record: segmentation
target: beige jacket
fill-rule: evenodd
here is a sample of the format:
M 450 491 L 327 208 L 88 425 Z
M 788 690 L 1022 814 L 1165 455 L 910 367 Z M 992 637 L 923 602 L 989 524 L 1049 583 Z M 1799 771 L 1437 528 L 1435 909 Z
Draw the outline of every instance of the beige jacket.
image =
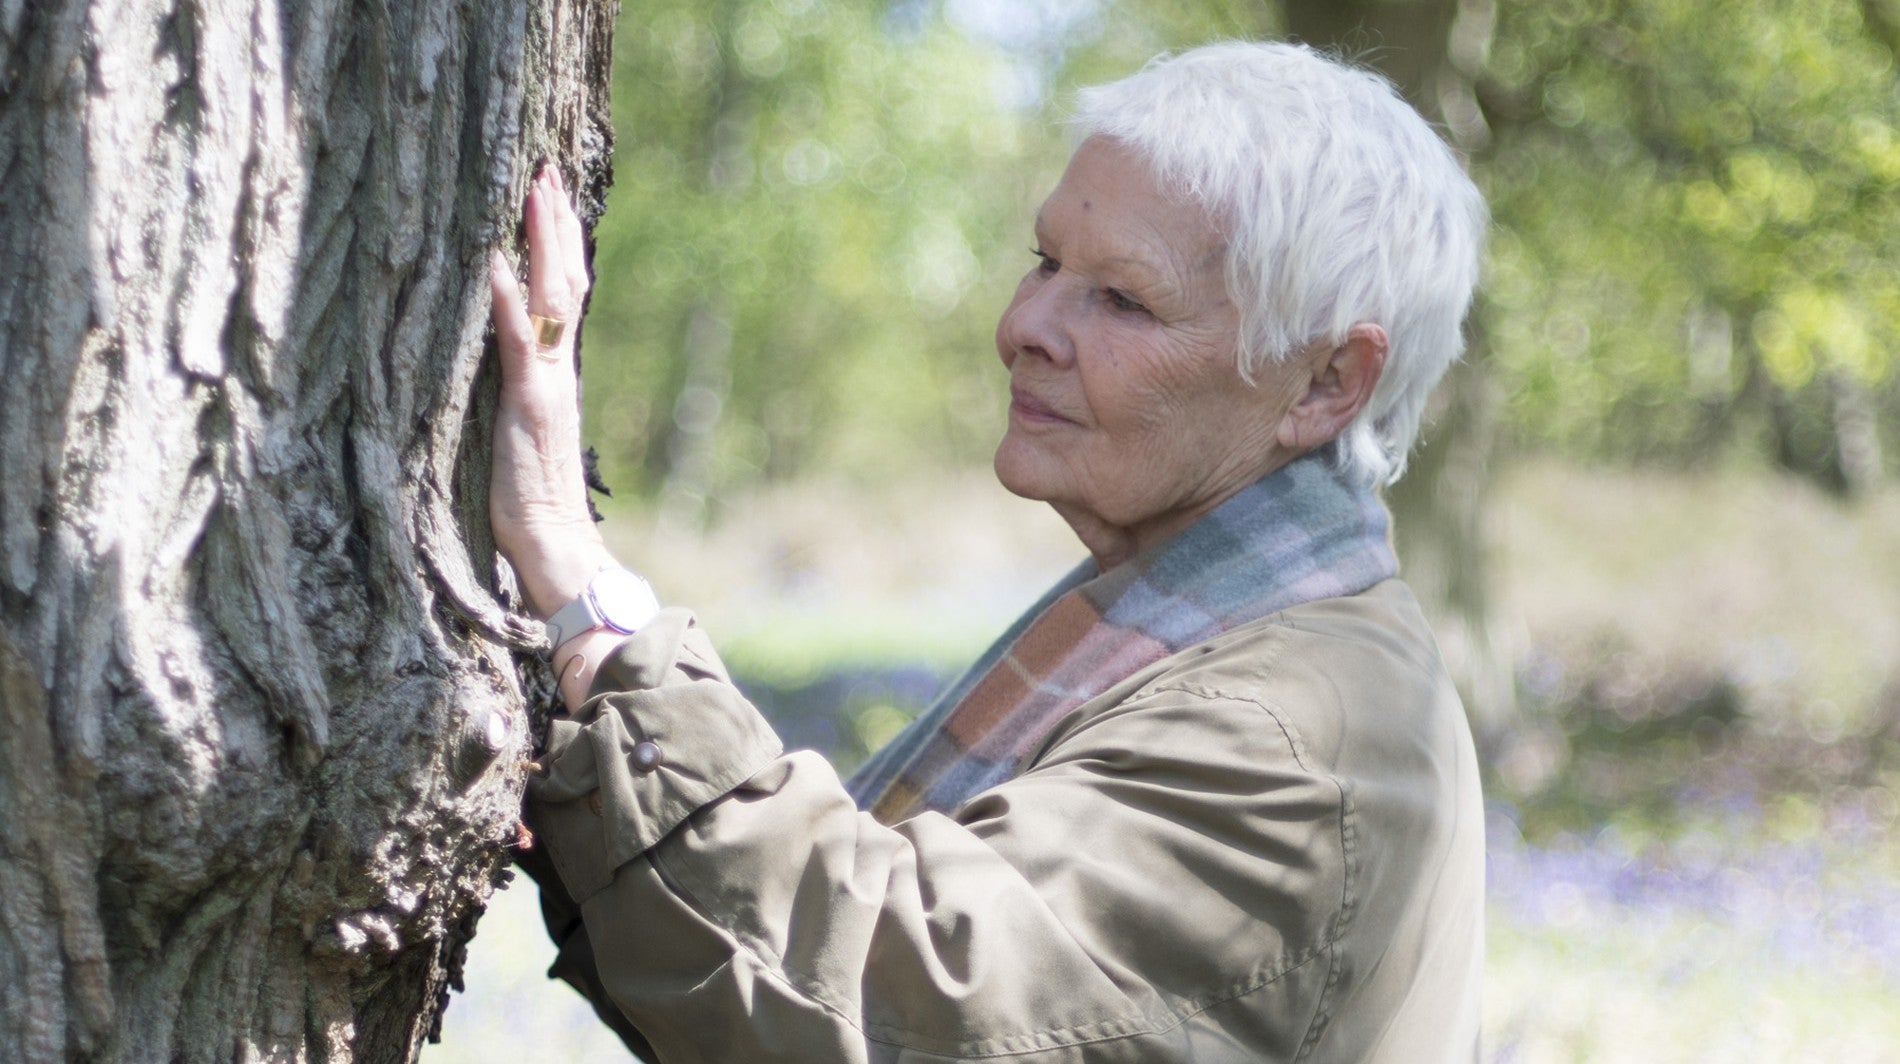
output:
M 823 757 L 781 750 L 773 731 L 736 691 L 689 613 L 672 610 L 621 646 L 576 720 L 555 723 L 546 777 L 531 785 L 534 826 L 584 918 L 584 932 L 564 927 L 558 895 L 549 900 L 568 975 L 611 1000 L 665 1062 L 1052 1062 L 1471 1061 L 1476 1055 L 1482 957 L 1483 819 L 1472 743 L 1457 696 L 1409 589 L 1391 580 L 1355 597 L 1314 602 L 1241 627 L 1144 669 L 1080 708 L 1051 734 L 1027 771 L 950 815 L 926 814 L 888 828 L 857 810 Z

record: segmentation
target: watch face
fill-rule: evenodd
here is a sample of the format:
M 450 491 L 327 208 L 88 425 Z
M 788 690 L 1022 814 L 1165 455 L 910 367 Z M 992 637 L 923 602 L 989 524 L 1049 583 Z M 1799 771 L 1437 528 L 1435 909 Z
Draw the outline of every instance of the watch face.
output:
M 657 601 L 650 587 L 643 579 L 624 569 L 612 569 L 597 574 L 590 585 L 590 593 L 597 611 L 605 624 L 621 632 L 631 632 L 647 623 L 660 610 Z

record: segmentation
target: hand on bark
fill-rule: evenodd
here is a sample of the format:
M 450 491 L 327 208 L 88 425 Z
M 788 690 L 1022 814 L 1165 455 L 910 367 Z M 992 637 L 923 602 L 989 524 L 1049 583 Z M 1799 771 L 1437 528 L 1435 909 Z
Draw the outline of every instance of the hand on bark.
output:
M 529 268 L 528 291 L 525 300 L 500 249 L 491 254 L 492 313 L 502 365 L 502 385 L 494 435 L 490 490 L 490 518 L 498 548 L 516 570 L 531 611 L 543 618 L 583 591 L 592 575 L 612 561 L 589 513 L 580 451 L 578 393 L 574 354 L 579 315 L 588 286 L 582 227 L 554 167 L 544 168 L 531 187 L 525 210 Z M 538 347 L 529 313 L 568 322 L 560 342 L 552 348 Z

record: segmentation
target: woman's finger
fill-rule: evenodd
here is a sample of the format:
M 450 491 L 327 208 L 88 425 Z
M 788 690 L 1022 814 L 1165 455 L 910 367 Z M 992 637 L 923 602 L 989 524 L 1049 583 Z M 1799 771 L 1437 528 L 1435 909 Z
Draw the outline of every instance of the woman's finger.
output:
M 570 297 L 576 302 L 583 302 L 589 287 L 585 249 L 585 236 L 581 221 L 565 188 L 559 170 L 555 169 L 552 176 L 556 195 L 553 200 L 561 246 L 561 257 L 568 283 Z
M 523 298 L 517 286 L 513 271 L 502 252 L 495 248 L 490 256 L 492 308 L 491 315 L 497 337 L 505 383 L 522 378 L 535 360 L 533 330 Z
M 561 256 L 561 240 L 554 202 L 558 197 L 545 169 L 534 182 L 529 197 L 527 215 L 527 238 L 529 258 L 528 307 L 531 313 L 562 320 L 572 326 L 577 311 Z

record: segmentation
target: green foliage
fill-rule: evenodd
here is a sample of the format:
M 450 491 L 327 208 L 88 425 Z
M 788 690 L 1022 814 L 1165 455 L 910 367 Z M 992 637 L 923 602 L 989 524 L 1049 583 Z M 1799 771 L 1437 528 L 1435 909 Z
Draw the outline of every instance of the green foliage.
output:
M 613 482 L 655 490 L 696 431 L 711 454 L 698 491 L 810 467 L 880 471 L 913 452 L 967 451 L 1001 422 L 986 307 L 1000 305 L 1014 266 L 996 261 L 996 234 L 1020 227 L 1025 195 L 1021 117 L 998 104 L 996 87 L 1010 74 L 1000 55 L 935 22 L 908 29 L 886 19 L 883 3 L 800 0 L 691 2 L 628 4 L 618 36 L 616 187 L 598 234 L 597 285 L 587 337 L 588 420 Z
M 1900 111 L 1889 44 L 1855 5 L 1794 0 L 1570 0 L 1559 4 L 1503 4 L 1479 91 L 1497 140 L 1478 168 L 1497 218 L 1485 323 L 1493 369 L 1512 397 L 1511 422 L 1521 434 L 1585 453 L 1687 456 L 1728 430 L 1751 403 L 1829 402 L 1825 381 L 1872 389 L 1891 381 L 1900 333 L 1900 286 L 1890 265 L 1900 253 L 1895 184 L 1900 178 Z

